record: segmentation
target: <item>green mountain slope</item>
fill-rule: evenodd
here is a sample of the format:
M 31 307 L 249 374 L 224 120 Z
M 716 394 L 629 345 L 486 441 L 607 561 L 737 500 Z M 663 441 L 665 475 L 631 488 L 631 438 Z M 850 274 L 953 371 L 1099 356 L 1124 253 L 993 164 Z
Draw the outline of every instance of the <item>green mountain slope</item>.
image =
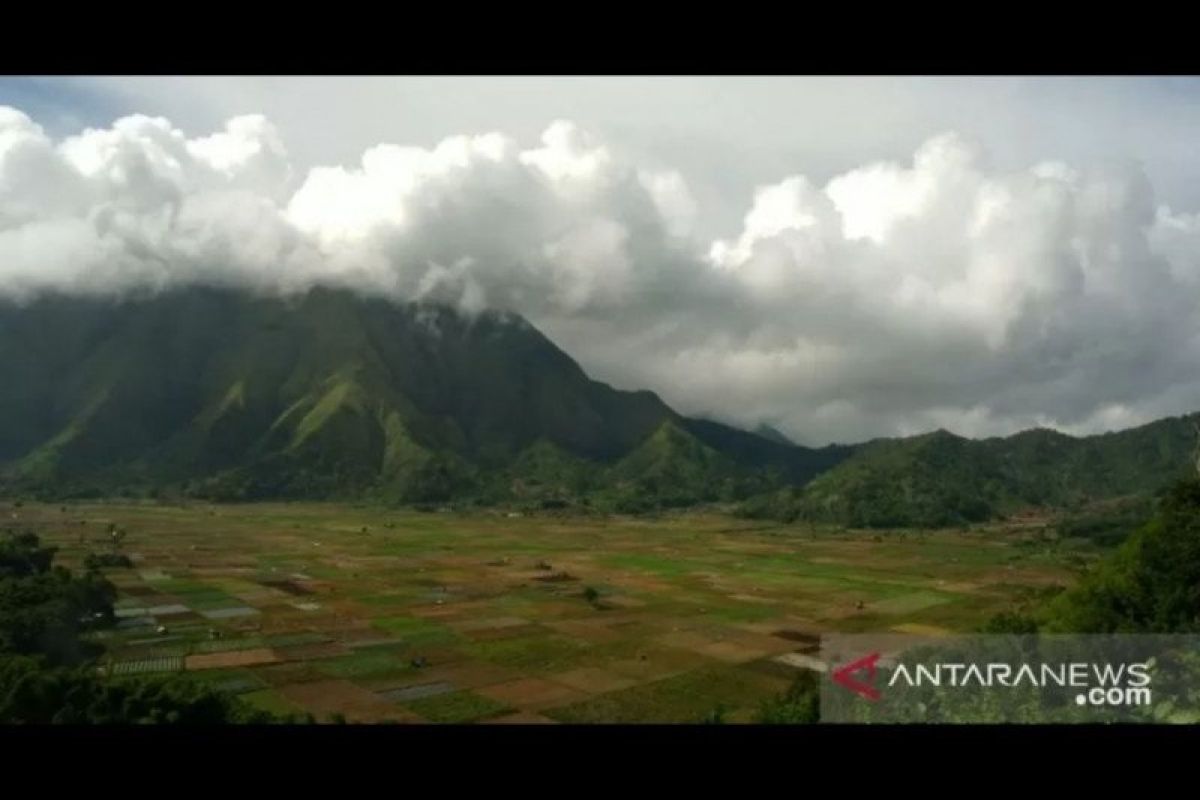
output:
M 855 453 L 799 490 L 786 490 L 759 497 L 746 504 L 744 512 L 755 516 L 826 521 L 857 527 L 934 527 L 982 520 L 1032 508 L 1072 509 L 1097 500 L 1150 494 L 1193 470 L 1192 454 L 1197 442 L 1188 417 L 1164 419 L 1138 428 L 1079 439 L 1049 430 L 1029 430 L 1010 437 L 970 440 L 943 431 L 902 439 L 875 440 L 860 447 Z
M 0 489 L 63 494 L 171 488 L 224 498 L 373 496 L 403 501 L 437 501 L 469 495 L 495 499 L 577 495 L 648 475 L 661 482 L 686 479 L 680 498 L 716 475 L 809 477 L 809 453 L 714 423 L 699 423 L 695 447 L 671 440 L 663 459 L 634 455 L 655 450 L 664 424 L 681 433 L 691 425 L 650 392 L 623 392 L 589 379 L 576 363 L 520 317 L 490 313 L 468 318 L 444 308 L 398 304 L 325 288 L 285 300 L 208 287 L 119 299 L 45 297 L 26 306 L 0 305 L 0 372 L 8 377 L 0 391 Z

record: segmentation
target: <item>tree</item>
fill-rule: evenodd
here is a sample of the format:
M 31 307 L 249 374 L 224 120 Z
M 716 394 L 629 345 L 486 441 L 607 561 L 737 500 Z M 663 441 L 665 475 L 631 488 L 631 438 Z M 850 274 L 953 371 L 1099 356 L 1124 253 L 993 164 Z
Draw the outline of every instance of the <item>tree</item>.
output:
M 116 588 L 94 570 L 76 578 L 68 569 L 51 565 L 56 549 L 42 546 L 36 534 L 24 533 L 0 538 L 0 653 L 44 656 L 51 664 L 76 664 L 94 656 L 97 648 L 79 639 L 84 630 L 112 622 Z
M 252 709 L 236 698 L 181 676 L 112 678 L 100 676 L 93 661 L 101 648 L 86 641 L 81 634 L 94 627 L 111 625 L 116 588 L 94 569 L 77 576 L 61 566 L 53 565 L 54 548 L 43 547 L 34 533 L 10 534 L 0 538 L 0 723 L 199 723 L 276 721 L 276 716 Z
M 23 577 L 48 571 L 57 549 L 52 547 L 42 547 L 36 534 L 29 532 L 17 534 L 10 531 L 0 539 L 0 579 L 18 577 Z

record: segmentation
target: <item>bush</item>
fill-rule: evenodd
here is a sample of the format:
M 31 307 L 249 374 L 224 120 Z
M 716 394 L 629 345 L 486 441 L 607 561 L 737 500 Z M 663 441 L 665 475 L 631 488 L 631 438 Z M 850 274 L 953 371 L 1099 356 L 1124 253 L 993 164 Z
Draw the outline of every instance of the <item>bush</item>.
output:
M 94 571 L 106 568 L 131 568 L 133 564 L 129 557 L 123 554 L 115 553 L 89 553 L 84 560 L 84 567 L 89 571 Z
M 1016 634 L 1021 635 L 1036 634 L 1039 629 L 1038 621 L 1033 617 L 1016 611 L 1000 612 L 994 616 L 981 628 L 981 632 L 987 634 Z
M 802 670 L 785 693 L 778 697 L 765 701 L 760 707 L 756 721 L 762 724 L 816 724 L 819 720 L 819 678 L 816 672 L 809 670 Z

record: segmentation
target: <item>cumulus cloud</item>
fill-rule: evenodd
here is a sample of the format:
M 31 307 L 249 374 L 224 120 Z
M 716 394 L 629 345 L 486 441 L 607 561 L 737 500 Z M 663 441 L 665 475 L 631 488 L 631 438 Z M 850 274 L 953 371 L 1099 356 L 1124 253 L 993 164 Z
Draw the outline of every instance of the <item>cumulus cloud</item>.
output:
M 1198 312 L 1200 216 L 1157 205 L 1149 180 L 1134 164 L 1090 171 L 1051 161 L 1013 172 L 993 169 L 982 146 L 952 133 L 929 139 L 907 163 L 869 163 L 820 184 L 798 173 L 756 190 L 736 236 L 706 243 L 693 233 L 698 206 L 680 174 L 646 167 L 566 121 L 550 124 L 538 142 L 524 144 L 501 133 L 451 137 L 430 148 L 380 143 L 352 164 L 293 169 L 281 134 L 262 116 L 237 117 L 210 135 L 190 138 L 165 119 L 134 116 L 54 142 L 28 115 L 0 106 L 0 294 L 22 299 L 48 290 L 100 293 L 201 282 L 287 292 L 322 283 L 454 305 L 470 313 L 490 307 L 530 318 L 594 374 L 622 386 L 655 389 L 680 410 L 751 426 L 766 421 L 809 444 L 946 428 L 968 435 L 994 435 L 1038 425 L 1079 433 L 1122 427 L 1200 407 Z

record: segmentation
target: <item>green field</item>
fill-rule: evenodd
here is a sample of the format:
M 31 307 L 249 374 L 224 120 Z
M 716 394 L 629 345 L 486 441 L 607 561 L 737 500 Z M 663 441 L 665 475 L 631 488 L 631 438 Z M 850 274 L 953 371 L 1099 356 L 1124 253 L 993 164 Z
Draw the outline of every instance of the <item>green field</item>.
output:
M 32 529 L 59 548 L 64 565 L 78 567 L 86 553 L 105 549 L 109 522 L 129 531 L 121 546 L 135 566 L 105 573 L 120 589 L 121 624 L 103 635 L 109 673 L 179 672 L 234 692 L 265 709 L 309 712 L 322 721 L 338 715 L 352 722 L 694 722 L 720 708 L 730 721 L 751 721 L 761 702 L 787 689 L 793 668 L 779 661 L 826 631 L 965 631 L 1049 588 L 1071 583 L 1079 566 L 1097 555 L 1089 544 L 1051 539 L 1037 520 L 958 531 L 859 532 L 800 525 L 772 525 L 715 514 L 690 513 L 653 519 L 412 512 L 368 506 L 321 504 L 194 505 L 79 503 L 23 506 L 9 524 Z

